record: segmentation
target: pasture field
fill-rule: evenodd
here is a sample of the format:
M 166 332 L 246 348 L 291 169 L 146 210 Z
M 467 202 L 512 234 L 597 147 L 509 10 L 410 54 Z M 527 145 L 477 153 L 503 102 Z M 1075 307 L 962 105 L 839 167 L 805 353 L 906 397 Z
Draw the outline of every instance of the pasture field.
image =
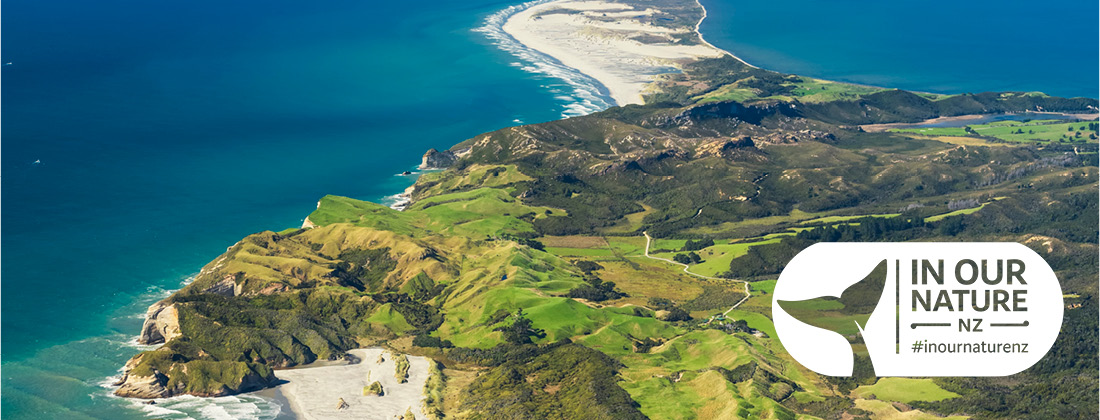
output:
M 705 262 L 693 265 L 690 270 L 701 275 L 714 277 L 721 273 L 729 270 L 730 262 L 735 258 L 746 254 L 752 246 L 779 242 L 782 239 L 777 237 L 770 239 L 756 242 L 725 244 L 719 244 L 696 251 Z
M 1053 123 L 1045 120 L 1028 122 L 1008 121 L 997 122 L 971 127 L 980 136 L 993 137 L 1010 142 L 1023 142 L 1040 141 L 1044 142 L 1075 141 L 1082 141 L 1097 142 L 1095 138 L 1089 140 L 1089 134 L 1095 134 L 1096 130 L 1089 130 L 1089 122 Z
M 800 225 L 823 224 L 833 224 L 840 222 L 868 217 L 889 218 L 895 217 L 900 215 L 900 213 L 893 213 L 889 214 L 879 214 L 859 215 L 837 216 L 831 216 L 821 217 L 800 222 Z
M 941 417 L 918 410 L 913 410 L 902 412 L 889 402 L 884 401 L 861 399 L 857 399 L 855 402 L 857 408 L 872 412 L 873 414 L 872 418 L 876 420 L 964 420 L 970 418 L 966 416 L 957 416 Z
M 978 141 L 978 137 L 993 138 L 1010 143 L 1049 142 L 1097 142 L 1097 129 L 1096 122 L 1083 121 L 1075 122 L 1064 122 L 1064 120 L 1032 120 L 1030 121 L 999 121 L 982 124 L 969 125 L 964 127 L 922 127 L 895 129 L 888 130 L 892 132 L 929 136 L 936 140 L 942 138 L 946 142 L 955 144 L 966 143 L 960 139 L 973 138 Z M 996 143 L 985 142 L 973 145 L 987 145 Z
M 931 216 L 925 219 L 926 222 L 935 222 L 951 216 L 960 215 L 971 214 L 976 212 L 980 210 L 985 207 L 989 203 L 984 203 L 977 207 L 970 208 L 953 211 L 947 213 Z
M 880 379 L 873 385 L 863 385 L 853 391 L 853 395 L 862 398 L 867 398 L 872 394 L 877 400 L 895 401 L 903 403 L 909 403 L 915 401 L 938 401 L 958 397 L 959 395 L 941 388 L 928 378 L 905 378 L 889 377 Z

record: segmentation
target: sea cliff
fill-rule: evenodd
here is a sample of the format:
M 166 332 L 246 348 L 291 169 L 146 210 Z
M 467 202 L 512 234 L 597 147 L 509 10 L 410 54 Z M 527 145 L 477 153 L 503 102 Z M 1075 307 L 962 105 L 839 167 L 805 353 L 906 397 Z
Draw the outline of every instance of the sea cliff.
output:
M 505 128 L 470 138 L 444 151 L 428 150 L 420 167 L 444 169 L 419 176 L 404 211 L 344 197 L 324 196 L 302 228 L 249 235 L 204 268 L 191 284 L 148 309 L 140 342 L 163 345 L 128 361 L 116 394 L 142 398 L 225 395 L 274 385 L 279 369 L 340 358 L 351 349 L 381 344 L 440 360 L 454 379 L 439 411 L 475 419 L 493 413 L 518 418 L 672 418 L 721 412 L 741 417 L 855 416 L 867 414 L 867 400 L 850 394 L 856 387 L 874 385 L 874 377 L 829 379 L 800 368 L 775 340 L 768 296 L 746 290 L 766 290 L 789 258 L 814 242 L 833 240 L 1012 240 L 1040 244 L 1009 225 L 1044 231 L 1060 254 L 1055 263 L 1065 274 L 1063 289 L 1084 293 L 1095 288 L 1094 273 L 1086 268 L 1096 252 L 1095 239 L 1082 237 L 1076 215 L 1096 211 L 1096 140 L 1086 135 L 1095 122 L 1072 120 L 1069 131 L 1087 133 L 1058 140 L 1028 139 L 1017 145 L 995 136 L 920 136 L 899 131 L 867 132 L 860 125 L 914 122 L 945 116 L 1030 111 L 1095 111 L 1097 100 L 1017 92 L 935 95 L 829 82 L 755 68 L 727 55 L 676 62 L 683 72 L 662 76 L 639 104 L 557 121 Z M 576 7 L 538 12 L 601 19 Z M 1042 383 L 1043 376 L 1020 377 L 1021 383 Z M 874 415 L 888 416 L 890 408 L 879 407 Z M 697 3 L 677 2 L 690 12 Z M 643 8 L 631 6 L 628 20 Z

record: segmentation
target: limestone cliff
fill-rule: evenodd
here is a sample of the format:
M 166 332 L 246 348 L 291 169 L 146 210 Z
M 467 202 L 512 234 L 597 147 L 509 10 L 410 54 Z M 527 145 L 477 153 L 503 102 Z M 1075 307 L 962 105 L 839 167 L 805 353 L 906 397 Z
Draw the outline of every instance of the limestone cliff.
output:
M 443 320 L 436 309 L 408 302 L 408 294 L 439 293 L 432 278 L 443 280 L 457 272 L 434 247 L 425 242 L 387 231 L 336 224 L 282 233 L 262 232 L 248 236 L 202 269 L 193 282 L 171 296 L 150 306 L 138 340 L 140 344 L 163 346 L 134 356 L 124 367 L 115 395 L 136 398 L 162 398 L 180 395 L 217 396 L 248 392 L 272 386 L 277 380 L 272 369 L 337 359 L 347 350 L 361 346 L 360 337 L 391 337 L 404 326 L 391 327 L 370 319 L 379 310 L 383 315 L 400 317 L 402 324 L 422 328 L 436 326 Z
M 175 306 L 164 301 L 160 301 L 152 305 L 148 310 L 146 316 L 138 342 L 147 345 L 161 344 L 171 340 L 181 334 L 179 325 L 178 312 Z
M 259 364 L 235 361 L 217 361 L 197 360 L 185 362 L 171 362 L 167 372 L 150 366 L 149 359 L 163 358 L 168 352 L 163 349 L 134 356 L 125 366 L 115 394 L 122 397 L 147 399 L 168 397 L 185 394 L 203 397 L 215 397 L 259 390 L 274 385 L 277 380 L 270 368 Z
M 419 166 L 420 169 L 441 169 L 449 167 L 453 165 L 457 159 L 457 157 L 455 153 L 448 150 L 446 151 L 438 151 L 437 149 L 431 148 L 422 156 L 422 162 Z

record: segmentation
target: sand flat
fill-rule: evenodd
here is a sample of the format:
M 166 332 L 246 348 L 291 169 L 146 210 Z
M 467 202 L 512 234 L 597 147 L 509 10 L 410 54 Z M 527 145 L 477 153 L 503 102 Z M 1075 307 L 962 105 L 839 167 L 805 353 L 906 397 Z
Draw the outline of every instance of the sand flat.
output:
M 654 81 L 656 75 L 679 71 L 682 63 L 708 57 L 718 57 L 727 53 L 706 43 L 687 45 L 674 43 L 674 35 L 693 32 L 691 28 L 676 29 L 649 24 L 637 18 L 654 14 L 654 9 L 639 9 L 627 4 L 602 1 L 564 0 L 536 5 L 511 16 L 503 26 L 503 30 L 525 46 L 551 56 L 565 65 L 596 79 L 605 86 L 618 105 L 643 104 L 642 95 L 648 84 Z M 669 42 L 637 41 L 647 39 L 665 39 Z
M 301 419 L 315 420 L 372 419 L 388 419 L 399 418 L 410 408 L 417 419 L 425 419 L 422 408 L 424 398 L 423 391 L 428 375 L 429 360 L 423 357 L 407 356 L 410 363 L 408 383 L 398 383 L 394 375 L 395 366 L 392 353 L 380 348 L 368 348 L 348 351 L 362 361 L 356 364 L 302 368 L 276 371 L 276 376 L 288 382 L 277 387 L 291 404 L 290 409 Z M 380 382 L 384 391 L 384 396 L 362 396 L 362 389 L 374 380 Z M 340 397 L 349 405 L 346 409 L 338 409 Z M 377 363 L 379 355 L 385 354 L 384 363 Z

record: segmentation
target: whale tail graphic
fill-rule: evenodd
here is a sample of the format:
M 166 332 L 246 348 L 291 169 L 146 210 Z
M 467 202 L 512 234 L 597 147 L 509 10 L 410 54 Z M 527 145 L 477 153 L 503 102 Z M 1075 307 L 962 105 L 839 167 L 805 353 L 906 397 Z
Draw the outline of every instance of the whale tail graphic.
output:
M 869 318 L 878 305 L 886 284 L 887 268 L 887 260 L 882 260 L 870 273 L 861 280 L 845 289 L 839 297 L 827 296 L 797 301 L 777 300 L 779 306 L 788 314 L 806 324 L 835 332 L 845 337 L 853 347 L 856 362 L 869 363 L 869 358 L 858 356 L 867 352 L 863 341 L 863 331 Z M 858 365 L 853 371 L 862 371 Z

